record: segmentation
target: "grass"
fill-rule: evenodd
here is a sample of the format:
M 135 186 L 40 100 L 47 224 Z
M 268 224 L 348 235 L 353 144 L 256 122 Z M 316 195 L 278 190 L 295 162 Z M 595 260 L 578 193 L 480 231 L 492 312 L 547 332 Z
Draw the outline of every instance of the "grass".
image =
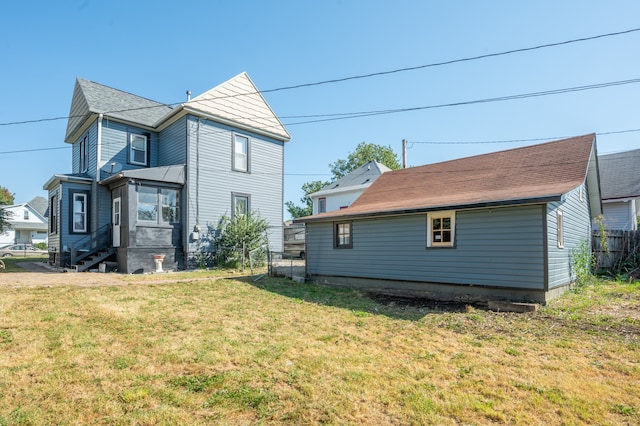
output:
M 0 288 L 0 425 L 29 424 L 320 424 L 640 424 L 640 285 L 601 281 L 570 293 L 537 312 L 525 314 L 496 313 L 470 306 L 415 304 L 371 298 L 349 290 L 294 283 L 286 279 L 264 278 L 254 283 L 248 279 L 228 277 L 220 271 L 197 272 L 199 280 L 185 281 L 190 274 L 169 276 L 176 282 L 96 287 Z M 128 276 L 127 281 L 144 283 L 148 276 Z

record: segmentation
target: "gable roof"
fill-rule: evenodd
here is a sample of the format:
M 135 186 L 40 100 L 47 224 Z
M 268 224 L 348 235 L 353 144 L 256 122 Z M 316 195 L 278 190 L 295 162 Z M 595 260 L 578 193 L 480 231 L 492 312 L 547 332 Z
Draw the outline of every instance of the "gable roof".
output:
M 414 213 L 432 210 L 525 204 L 561 200 L 563 195 L 581 185 L 590 176 L 588 184 L 593 213 L 600 214 L 600 195 L 597 177 L 597 161 L 595 151 L 595 133 L 557 141 L 394 171 L 383 173 L 349 208 L 299 219 L 301 222 L 327 219 Z
M 391 169 L 384 165 L 374 160 L 372 160 L 359 167 L 340 179 L 324 187 L 319 191 L 308 195 L 311 198 L 315 198 L 348 191 L 363 190 L 367 188 L 381 175 L 386 172 L 391 171 Z
M 149 127 L 173 110 L 170 106 L 81 78 L 77 78 L 74 90 L 66 133 L 65 141 L 72 144 L 77 138 L 76 133 L 84 130 L 84 126 L 92 114 L 104 114 L 109 117 Z
M 286 142 L 292 138 L 245 71 L 234 77 L 187 102 L 182 106 L 188 110 L 200 112 L 210 116 L 216 121 L 229 122 L 252 131 L 256 131 Z
M 640 149 L 598 156 L 598 162 L 599 166 L 602 195 L 602 200 L 631 198 L 640 197 L 640 157 Z
M 48 202 L 44 197 L 38 196 L 37 196 L 27 203 L 29 205 L 43 217 L 48 217 Z

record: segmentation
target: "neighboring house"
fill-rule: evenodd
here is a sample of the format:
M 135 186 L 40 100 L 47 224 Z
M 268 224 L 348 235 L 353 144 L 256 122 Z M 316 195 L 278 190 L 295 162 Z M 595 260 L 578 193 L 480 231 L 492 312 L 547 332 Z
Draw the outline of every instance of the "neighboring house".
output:
M 26 203 L 0 207 L 8 212 L 8 220 L 10 227 L 0 234 L 0 246 L 18 243 L 28 243 L 32 244 L 43 243 L 47 243 L 47 200 L 42 197 L 37 197 Z
M 637 217 L 639 213 L 640 197 L 640 149 L 630 151 L 598 156 L 603 208 L 603 224 L 606 230 L 638 230 Z
M 180 269 L 192 266 L 201 252 L 212 252 L 215 248 L 215 230 L 222 217 L 252 211 L 257 212 L 272 225 L 268 240 L 273 250 L 282 251 L 282 225 L 284 145 L 291 137 L 246 73 L 242 73 L 207 92 L 173 108 L 169 106 L 90 81 L 78 78 L 75 85 L 65 139 L 72 147 L 72 173 L 53 175 L 43 186 L 49 193 L 50 218 L 49 225 L 50 262 L 85 270 L 104 260 L 115 260 L 119 271 L 126 273 L 153 271 L 156 267 L 154 256 L 164 258 L 164 269 Z
M 386 166 L 376 161 L 370 161 L 342 178 L 328 185 L 315 193 L 309 194 L 309 198 L 313 201 L 313 214 L 329 212 L 349 207 L 380 175 L 391 170 Z
M 573 251 L 591 239 L 591 220 L 602 212 L 594 134 L 547 143 L 384 173 L 347 209 L 296 219 L 306 225 L 306 270 L 308 278 L 317 282 L 354 287 L 368 291 L 413 295 L 452 300 L 476 300 L 499 299 L 544 302 L 562 293 L 575 278 L 571 267 Z

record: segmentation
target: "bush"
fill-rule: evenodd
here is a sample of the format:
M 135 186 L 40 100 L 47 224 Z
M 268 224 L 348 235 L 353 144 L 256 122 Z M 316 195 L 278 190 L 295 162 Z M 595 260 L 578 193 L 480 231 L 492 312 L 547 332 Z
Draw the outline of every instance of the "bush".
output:
M 260 217 L 259 213 L 255 212 L 244 214 L 238 212 L 232 217 L 223 216 L 218 226 L 219 236 L 217 243 L 216 254 L 216 263 L 220 266 L 238 268 L 244 268 L 249 260 L 250 251 L 251 252 L 267 244 L 266 232 L 268 228 L 268 222 L 264 219 Z
M 37 249 L 46 250 L 48 249 L 48 247 L 47 243 L 41 242 L 39 243 L 35 243 L 34 245 Z
M 576 284 L 580 286 L 587 284 L 590 282 L 593 276 L 593 272 L 596 262 L 596 258 L 591 249 L 591 246 L 588 240 L 584 240 L 578 247 L 572 250 L 571 255 L 571 260 L 572 274 L 575 278 Z

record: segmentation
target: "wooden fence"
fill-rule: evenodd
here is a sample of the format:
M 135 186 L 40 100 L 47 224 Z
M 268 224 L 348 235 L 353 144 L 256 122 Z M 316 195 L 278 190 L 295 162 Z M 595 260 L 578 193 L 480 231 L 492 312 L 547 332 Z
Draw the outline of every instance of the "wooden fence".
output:
M 640 267 L 640 231 L 609 230 L 605 232 L 605 239 L 601 238 L 600 230 L 592 232 L 592 248 L 593 252 L 596 257 L 596 265 L 598 269 L 605 269 L 617 274 L 628 272 Z M 606 246 L 603 246 L 603 241 Z

